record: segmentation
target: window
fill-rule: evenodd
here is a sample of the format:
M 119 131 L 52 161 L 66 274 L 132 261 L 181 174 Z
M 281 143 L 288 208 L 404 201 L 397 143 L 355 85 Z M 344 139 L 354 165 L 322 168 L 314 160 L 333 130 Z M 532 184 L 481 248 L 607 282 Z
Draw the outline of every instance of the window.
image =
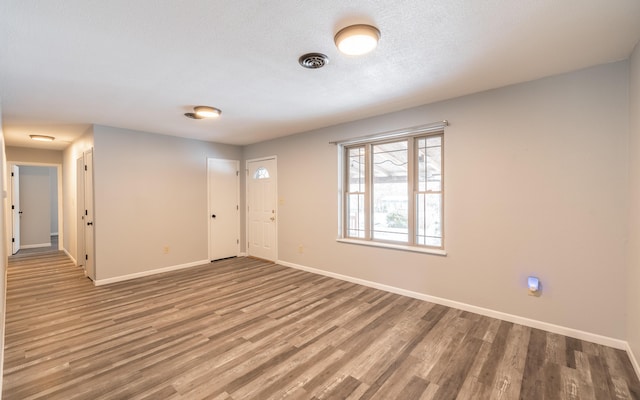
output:
M 342 238 L 374 243 L 408 246 L 421 248 L 443 249 L 443 133 L 440 129 L 437 133 L 410 134 L 395 138 L 376 139 L 341 145 L 340 150 L 344 169 L 342 187 L 341 222 L 342 228 L 340 233 Z
M 255 172 L 253 178 L 256 179 L 266 179 L 270 178 L 270 176 L 269 172 L 266 168 L 262 167 L 259 167 Z

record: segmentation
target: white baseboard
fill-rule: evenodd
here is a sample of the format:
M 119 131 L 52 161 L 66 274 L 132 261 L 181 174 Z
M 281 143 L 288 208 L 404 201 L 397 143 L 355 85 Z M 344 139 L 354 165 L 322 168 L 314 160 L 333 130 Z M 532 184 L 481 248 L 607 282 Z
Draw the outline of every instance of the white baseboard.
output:
M 20 248 L 21 249 L 40 248 L 43 247 L 51 247 L 51 243 L 50 242 L 48 243 L 35 244 L 25 245 L 21 245 Z
M 64 248 L 61 250 L 72 260 L 74 265 L 77 266 L 78 266 L 78 264 L 75 258 Z
M 240 252 L 238 256 L 239 257 L 246 257 L 247 255 L 247 253 L 245 252 Z
M 97 280 L 93 281 L 95 286 L 100 286 L 129 280 L 158 274 L 192 267 L 205 265 L 210 263 L 210 261 L 205 259 L 205 260 L 196 261 L 188 263 L 155 269 L 111 278 Z
M 633 366 L 637 376 L 640 378 L 640 365 L 628 342 L 626 343 L 626 347 L 625 349 L 628 355 Z
M 490 317 L 571 337 L 627 351 L 632 358 L 628 344 L 626 341 L 579 330 L 519 316 L 481 307 L 443 298 L 428 295 L 375 282 L 305 266 L 280 260 L 279 259 L 276 263 L 289 267 L 346 281 L 418 299 Z M 636 361 L 634 365 L 636 372 L 640 372 Z

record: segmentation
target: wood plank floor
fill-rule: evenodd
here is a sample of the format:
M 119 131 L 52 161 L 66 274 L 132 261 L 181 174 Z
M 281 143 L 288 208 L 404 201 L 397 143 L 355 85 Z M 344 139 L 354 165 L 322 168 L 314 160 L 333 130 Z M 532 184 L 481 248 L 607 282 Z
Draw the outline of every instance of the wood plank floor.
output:
M 95 288 L 61 251 L 13 256 L 9 262 L 3 399 L 470 399 L 639 399 L 640 386 L 626 352 L 566 337 L 249 258 L 226 260 L 190 269 Z

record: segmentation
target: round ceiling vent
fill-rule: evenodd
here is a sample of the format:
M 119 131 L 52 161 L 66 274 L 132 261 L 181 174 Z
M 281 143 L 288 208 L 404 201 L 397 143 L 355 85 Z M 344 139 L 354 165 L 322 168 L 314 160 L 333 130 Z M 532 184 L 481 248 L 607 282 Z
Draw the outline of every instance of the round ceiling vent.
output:
M 300 57 L 298 61 L 301 66 L 308 69 L 316 69 L 324 67 L 325 65 L 329 63 L 329 59 L 326 55 L 319 53 L 309 53 Z

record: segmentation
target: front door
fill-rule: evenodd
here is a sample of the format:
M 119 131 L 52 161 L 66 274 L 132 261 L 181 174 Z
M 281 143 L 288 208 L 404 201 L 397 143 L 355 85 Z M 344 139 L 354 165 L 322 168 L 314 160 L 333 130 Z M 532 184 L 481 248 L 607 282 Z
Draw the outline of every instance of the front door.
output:
M 266 159 L 247 161 L 247 187 L 248 243 L 247 253 L 252 256 L 272 261 L 277 260 L 277 166 L 275 157 Z
M 207 159 L 208 175 L 209 205 L 209 228 L 210 236 L 209 253 L 211 261 L 238 256 L 239 249 L 239 160 Z

